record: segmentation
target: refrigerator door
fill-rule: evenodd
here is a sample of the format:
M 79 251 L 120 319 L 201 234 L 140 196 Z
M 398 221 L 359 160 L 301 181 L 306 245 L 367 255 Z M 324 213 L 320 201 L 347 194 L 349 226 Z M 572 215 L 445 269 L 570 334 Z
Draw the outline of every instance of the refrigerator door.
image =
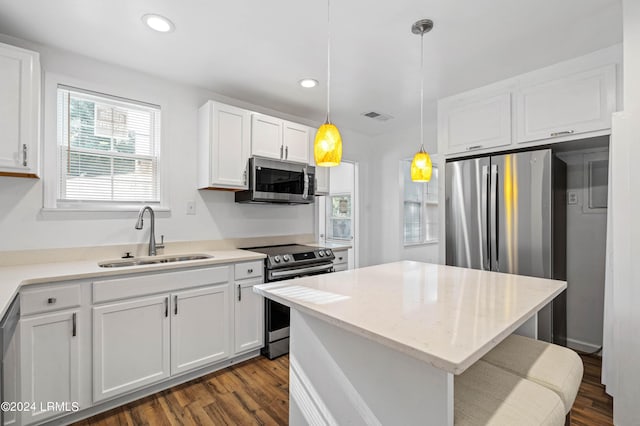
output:
M 550 150 L 535 151 L 502 155 L 491 157 L 490 225 L 491 233 L 491 269 L 495 271 L 546 278 L 552 278 L 553 253 L 552 248 L 552 154 Z
M 489 243 L 487 226 L 488 222 L 487 211 L 488 213 L 487 197 L 489 190 L 489 157 L 450 162 L 446 164 L 445 201 L 446 221 L 446 265 L 488 270 L 490 269 Z

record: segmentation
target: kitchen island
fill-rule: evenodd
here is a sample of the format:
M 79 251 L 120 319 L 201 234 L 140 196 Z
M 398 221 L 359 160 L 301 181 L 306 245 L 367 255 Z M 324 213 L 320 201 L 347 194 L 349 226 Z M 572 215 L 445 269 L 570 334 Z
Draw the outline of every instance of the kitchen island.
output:
M 462 373 L 565 289 L 566 282 L 407 261 L 402 261 L 342 272 L 256 286 L 254 292 L 291 307 L 290 382 L 290 424 L 418 424 L 453 425 L 454 375 Z

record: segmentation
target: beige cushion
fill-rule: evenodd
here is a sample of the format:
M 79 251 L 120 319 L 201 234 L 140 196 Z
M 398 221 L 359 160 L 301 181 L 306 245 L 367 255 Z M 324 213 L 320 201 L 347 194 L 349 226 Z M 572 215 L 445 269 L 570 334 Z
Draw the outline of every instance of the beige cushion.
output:
M 583 376 L 583 366 L 581 358 L 572 350 L 564 347 L 517 335 L 511 335 L 481 359 L 491 364 L 509 371 L 552 390 L 558 394 L 563 401 L 565 413 L 569 413 L 574 402 Z
M 557 394 L 542 386 L 480 360 L 474 364 L 462 374 L 454 377 L 454 422 L 455 426 L 501 425 L 505 426 L 548 425 L 564 425 L 565 417 L 563 404 Z

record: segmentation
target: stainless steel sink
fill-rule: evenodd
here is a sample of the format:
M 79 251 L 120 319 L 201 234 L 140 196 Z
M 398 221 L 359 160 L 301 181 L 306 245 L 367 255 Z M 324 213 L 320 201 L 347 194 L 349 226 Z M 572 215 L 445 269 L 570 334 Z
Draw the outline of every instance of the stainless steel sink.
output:
M 173 256 L 151 257 L 147 257 L 136 259 L 121 260 L 100 262 L 98 264 L 99 267 L 107 268 L 118 267 L 124 267 L 144 265 L 180 262 L 213 258 L 213 256 L 201 254 L 197 254 L 193 255 L 179 255 Z

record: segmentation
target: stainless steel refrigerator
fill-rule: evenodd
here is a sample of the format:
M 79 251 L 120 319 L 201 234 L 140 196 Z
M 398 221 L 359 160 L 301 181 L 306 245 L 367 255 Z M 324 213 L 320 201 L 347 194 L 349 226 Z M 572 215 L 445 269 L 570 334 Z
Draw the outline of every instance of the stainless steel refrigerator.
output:
M 566 280 L 566 165 L 548 149 L 452 161 L 446 163 L 446 261 L 448 265 L 538 277 Z M 539 339 L 566 346 L 566 291 L 538 313 L 537 332 Z

